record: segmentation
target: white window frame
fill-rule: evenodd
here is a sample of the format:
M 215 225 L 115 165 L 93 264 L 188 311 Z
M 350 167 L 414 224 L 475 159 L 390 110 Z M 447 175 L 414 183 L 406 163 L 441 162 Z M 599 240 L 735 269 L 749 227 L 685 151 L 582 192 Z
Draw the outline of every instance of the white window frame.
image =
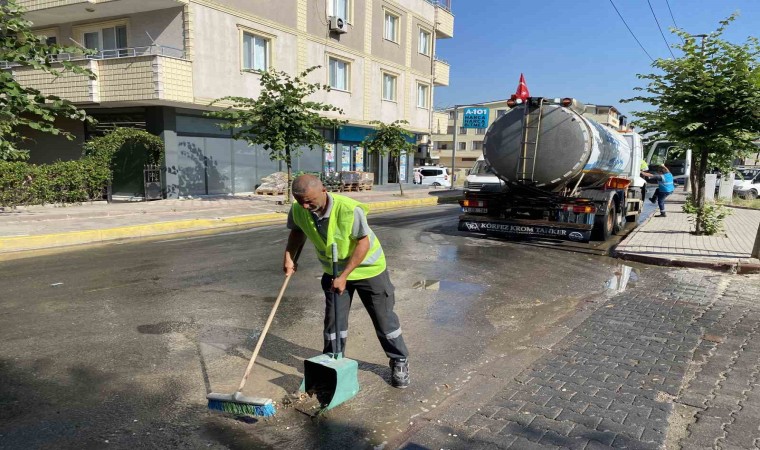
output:
M 464 135 L 468 134 L 468 129 L 463 126 L 460 126 L 458 132 L 459 135 Z
M 399 44 L 399 40 L 401 20 L 401 16 L 386 9 L 384 9 L 383 30 L 383 36 L 385 40 Z M 387 37 L 389 33 L 388 24 L 388 18 L 395 18 L 395 26 L 392 38 Z
M 132 40 L 129 23 L 129 19 L 120 19 L 122 20 L 117 20 L 89 23 L 72 27 L 72 33 L 81 45 L 85 46 L 85 34 L 98 32 L 98 51 L 100 52 L 114 50 L 116 49 L 103 49 L 103 30 L 106 29 L 124 26 L 126 30 L 126 45 L 119 48 L 129 48 L 130 43 Z
M 239 43 L 240 49 L 239 53 L 240 63 L 239 65 L 241 72 L 246 71 L 250 71 L 258 73 L 268 70 L 273 66 L 273 45 L 275 36 L 270 34 L 266 33 L 240 25 L 238 25 L 239 35 Z M 245 41 L 246 35 L 252 36 L 255 40 L 256 38 L 264 40 L 266 44 L 265 56 L 266 60 L 264 70 L 245 67 Z M 255 67 L 255 60 L 252 65 Z
M 472 149 L 475 150 L 483 150 L 483 141 L 472 141 Z
M 431 56 L 432 38 L 432 33 L 429 31 L 419 26 L 418 41 L 418 53 L 425 56 Z M 427 41 L 425 49 L 421 49 L 422 40 L 423 34 L 427 36 Z
M 381 97 L 383 101 L 397 102 L 398 94 L 398 82 L 399 78 L 398 74 L 386 71 L 382 71 L 382 76 Z M 386 77 L 393 77 L 393 91 L 389 99 L 386 97 L 385 86 L 385 81 Z
M 336 16 L 342 18 L 345 22 L 349 24 L 353 24 L 353 0 L 328 0 L 328 16 Z M 346 6 L 345 7 L 345 16 L 341 15 L 337 9 L 339 1 L 344 1 Z
M 418 82 L 416 92 L 416 103 L 418 108 L 424 109 L 428 109 L 430 105 L 430 95 L 431 89 L 429 84 L 423 83 Z M 424 88 L 424 92 L 425 92 L 423 100 L 423 105 L 420 105 L 420 88 Z
M 459 145 L 460 148 L 458 150 L 462 151 L 466 151 L 467 149 L 467 143 L 465 142 L 460 142 Z
M 328 54 L 326 60 L 327 58 L 327 85 L 333 90 L 341 92 L 351 92 L 351 69 L 352 61 L 348 59 L 332 54 Z M 336 87 L 331 84 L 331 74 L 332 66 L 331 62 L 334 60 L 345 64 L 345 83 L 346 87 L 343 89 Z

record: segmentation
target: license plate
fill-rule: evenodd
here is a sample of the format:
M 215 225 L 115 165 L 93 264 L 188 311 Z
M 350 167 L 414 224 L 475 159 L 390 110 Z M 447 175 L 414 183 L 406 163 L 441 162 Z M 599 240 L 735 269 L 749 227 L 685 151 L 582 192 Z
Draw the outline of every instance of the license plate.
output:
M 469 207 L 463 207 L 462 210 L 465 213 L 487 213 L 488 209 L 487 208 Z

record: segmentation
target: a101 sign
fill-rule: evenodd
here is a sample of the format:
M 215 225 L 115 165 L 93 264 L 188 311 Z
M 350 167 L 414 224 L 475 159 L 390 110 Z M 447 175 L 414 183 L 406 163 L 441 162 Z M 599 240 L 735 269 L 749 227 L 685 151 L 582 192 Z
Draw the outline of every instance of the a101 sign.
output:
M 463 128 L 488 128 L 489 118 L 489 108 L 479 108 L 471 107 L 464 109 L 463 120 Z

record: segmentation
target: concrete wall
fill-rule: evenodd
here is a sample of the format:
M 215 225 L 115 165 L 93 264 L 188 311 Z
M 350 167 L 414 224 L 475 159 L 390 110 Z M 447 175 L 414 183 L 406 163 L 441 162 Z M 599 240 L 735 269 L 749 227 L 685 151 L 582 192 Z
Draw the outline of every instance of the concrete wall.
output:
M 60 160 L 64 161 L 80 159 L 82 152 L 82 145 L 84 142 L 84 125 L 82 122 L 64 118 L 56 119 L 56 126 L 74 135 L 75 139 L 71 141 L 60 135 L 53 135 L 29 129 L 25 130 L 24 134 L 29 140 L 20 144 L 19 148 L 30 150 L 30 158 L 28 162 L 34 164 L 48 164 Z
M 372 44 L 372 54 L 378 57 L 401 65 L 405 65 L 406 47 L 408 40 L 406 29 L 409 25 L 409 15 L 402 9 L 387 1 L 373 1 L 372 30 L 373 37 Z M 384 26 L 386 11 L 399 17 L 397 42 L 393 42 L 385 39 Z
M 328 4 L 329 0 L 310 0 L 308 3 L 308 15 L 307 30 L 309 34 L 319 38 L 327 39 L 332 43 L 338 44 L 359 51 L 363 51 L 365 45 L 366 23 L 365 19 L 366 15 L 366 5 L 365 1 L 359 0 L 354 0 L 352 3 L 353 10 L 348 21 L 348 32 L 344 34 L 331 33 L 329 30 L 327 17 L 329 16 Z
M 203 102 L 230 95 L 250 97 L 258 97 L 260 90 L 260 75 L 242 71 L 242 39 L 240 26 L 254 33 L 258 32 L 265 36 L 271 36 L 271 62 L 276 69 L 293 74 L 297 73 L 297 40 L 295 34 L 285 32 L 279 29 L 197 4 L 192 4 L 195 35 L 194 44 L 195 62 L 193 68 L 194 96 Z M 324 61 L 320 59 L 318 64 L 324 66 Z M 323 48 L 319 53 L 324 54 Z
M 256 0 L 217 0 L 218 3 L 228 6 L 237 10 L 246 12 L 257 16 L 295 29 L 297 25 L 295 12 L 297 5 L 297 0 L 277 0 L 276 2 Z M 326 0 L 320 0 L 315 3 L 321 3 Z

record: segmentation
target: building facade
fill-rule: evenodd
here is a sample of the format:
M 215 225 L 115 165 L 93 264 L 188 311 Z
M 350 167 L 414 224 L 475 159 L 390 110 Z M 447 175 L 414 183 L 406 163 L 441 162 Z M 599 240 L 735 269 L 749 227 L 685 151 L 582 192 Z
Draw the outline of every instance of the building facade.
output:
M 64 45 L 76 44 L 96 51 L 95 56 L 63 55 L 92 70 L 98 76 L 95 80 L 67 73 L 58 78 L 26 68 L 10 68 L 19 82 L 71 100 L 99 121 L 94 127 L 63 120 L 59 124 L 78 138 L 74 142 L 31 134 L 31 162 L 41 163 L 80 157 L 82 141 L 115 125 L 143 128 L 162 137 L 166 146 L 165 184 L 167 197 L 252 192 L 263 177 L 282 168 L 278 162 L 271 162 L 266 151 L 232 139 L 229 131 L 221 130 L 214 120 L 203 116 L 215 99 L 227 96 L 259 97 L 260 72 L 272 68 L 294 75 L 312 66 L 320 66 L 307 80 L 331 86 L 331 91 L 316 93 L 311 99 L 342 107 L 347 124 L 335 130 L 323 130 L 329 143 L 324 149 L 307 150 L 293 163 L 295 171 L 358 170 L 375 172 L 376 183 L 395 182 L 391 161 L 366 153 L 359 145 L 372 131 L 371 121 L 406 120 L 421 143 L 430 134 L 434 87 L 448 85 L 449 65 L 435 58 L 436 39 L 453 37 L 453 16 L 448 2 L 437 0 L 180 0 L 18 0 L 37 33 Z M 403 178 L 410 179 L 412 161 L 403 160 Z

